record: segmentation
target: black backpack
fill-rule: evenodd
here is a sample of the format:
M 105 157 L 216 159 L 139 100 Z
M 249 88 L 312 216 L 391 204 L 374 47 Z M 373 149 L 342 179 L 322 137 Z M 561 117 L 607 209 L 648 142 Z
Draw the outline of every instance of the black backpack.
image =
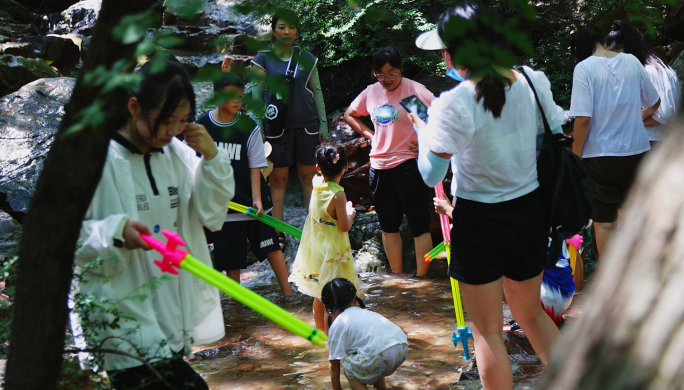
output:
M 579 157 L 566 148 L 570 143 L 564 134 L 553 134 L 550 128 L 532 81 L 522 68 L 518 69 L 527 80 L 533 92 L 542 117 L 545 132 L 543 137 L 542 148 L 537 161 L 538 179 L 545 203 L 548 218 L 549 234 L 551 241 L 545 262 L 545 269 L 554 267 L 559 257 L 563 240 L 570 238 L 582 231 L 589 223 L 593 208 L 593 192 L 590 178 Z

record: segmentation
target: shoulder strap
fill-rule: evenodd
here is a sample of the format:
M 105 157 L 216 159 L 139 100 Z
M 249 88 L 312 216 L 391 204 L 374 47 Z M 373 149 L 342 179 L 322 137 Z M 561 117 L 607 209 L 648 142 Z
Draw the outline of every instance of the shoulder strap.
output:
M 286 72 L 286 76 L 295 77 L 299 60 L 299 57 L 301 52 L 299 48 L 293 48 L 290 58 L 288 62 L 288 67 Z
M 534 94 L 537 105 L 540 111 L 543 122 L 545 133 L 551 133 L 551 130 L 547 120 L 542 106 L 541 105 L 539 98 L 534 85 L 522 66 L 521 65 L 518 69 L 526 79 L 528 83 Z

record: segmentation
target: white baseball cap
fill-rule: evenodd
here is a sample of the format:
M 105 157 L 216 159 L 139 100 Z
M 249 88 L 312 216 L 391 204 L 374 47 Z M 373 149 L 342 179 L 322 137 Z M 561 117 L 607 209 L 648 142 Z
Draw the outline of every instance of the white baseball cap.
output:
M 447 47 L 440 37 L 437 28 L 428 31 L 423 33 L 418 36 L 415 41 L 416 46 L 421 49 L 426 50 L 435 50 L 446 49 Z

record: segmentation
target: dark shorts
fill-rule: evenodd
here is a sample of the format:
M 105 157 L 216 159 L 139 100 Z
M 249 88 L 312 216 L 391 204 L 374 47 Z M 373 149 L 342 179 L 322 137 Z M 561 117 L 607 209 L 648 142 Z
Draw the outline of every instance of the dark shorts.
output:
M 280 132 L 272 130 L 268 130 L 265 134 L 272 134 L 278 137 L 271 137 L 267 135 L 265 140 L 269 142 L 272 147 L 272 151 L 268 158 L 273 162 L 275 168 L 290 167 L 294 162 L 304 165 L 316 165 L 315 154 L 316 147 L 319 145 L 319 132 L 317 127 L 310 127 L 306 128 L 285 128 Z
M 369 178 L 372 202 L 375 208 L 382 231 L 388 233 L 395 233 L 399 231 L 404 215 L 406 215 L 412 235 L 417 237 L 429 231 L 433 203 L 430 193 L 430 189 L 424 182 L 418 170 L 416 159 L 410 159 L 390 169 L 375 169 L 371 167 L 369 173 Z
M 274 228 L 259 221 L 254 220 L 252 221 L 243 221 L 225 222 L 221 230 L 212 233 L 212 238 L 214 245 L 213 258 L 214 268 L 220 271 L 226 270 L 227 271 L 243 269 L 247 268 L 247 259 L 248 249 L 252 252 L 259 261 L 266 259 L 266 255 L 270 253 L 281 249 L 279 244 L 277 235 Z
M 495 281 L 502 277 L 517 281 L 524 281 L 537 276 L 543 271 L 543 264 L 548 244 L 548 236 L 541 192 L 538 188 L 529 194 L 505 202 L 490 204 L 457 198 L 453 214 L 453 227 L 451 233 L 451 260 L 448 274 L 458 281 L 474 285 L 481 285 Z
M 616 221 L 618 216 L 618 209 L 622 207 L 631 186 L 635 178 L 637 170 L 642 159 L 646 153 L 630 156 L 611 156 L 586 158 L 582 159 L 582 164 L 588 172 L 592 182 L 593 196 L 593 212 L 591 217 L 594 222 L 603 223 L 611 223 Z
M 170 390 L 174 389 L 183 390 L 208 390 L 208 386 L 201 376 L 192 369 L 188 363 L 183 360 L 183 353 L 174 353 L 173 358 L 151 364 L 173 387 L 169 387 L 159 380 L 155 373 L 145 365 L 119 370 L 110 370 L 107 372 L 113 388 L 117 390 Z

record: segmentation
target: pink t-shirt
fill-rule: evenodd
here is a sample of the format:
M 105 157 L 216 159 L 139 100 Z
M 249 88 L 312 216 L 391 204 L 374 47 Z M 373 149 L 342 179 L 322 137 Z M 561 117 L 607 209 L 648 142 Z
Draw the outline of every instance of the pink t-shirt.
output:
M 405 109 L 398 103 L 402 99 L 415 94 L 428 108 L 435 97 L 424 85 L 404 77 L 399 87 L 392 91 L 387 91 L 383 88 L 382 84 L 378 82 L 369 86 L 351 103 L 350 107 L 359 114 L 363 116 L 370 115 L 375 128 L 375 134 L 370 155 L 371 166 L 375 169 L 390 169 L 409 159 L 417 157 L 408 150 L 411 141 L 417 142 L 417 137 Z

